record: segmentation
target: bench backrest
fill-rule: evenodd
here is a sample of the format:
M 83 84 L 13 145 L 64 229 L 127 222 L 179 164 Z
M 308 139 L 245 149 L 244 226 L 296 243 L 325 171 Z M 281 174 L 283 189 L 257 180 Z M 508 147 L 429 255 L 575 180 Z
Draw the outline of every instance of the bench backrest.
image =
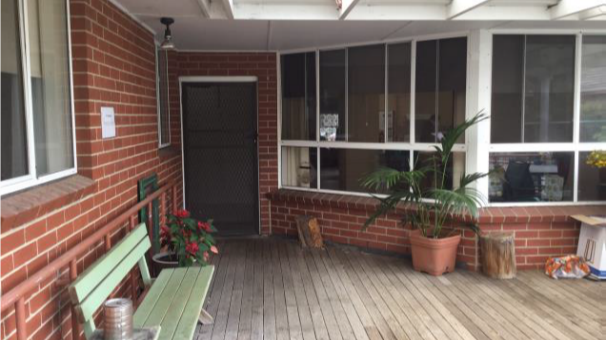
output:
M 84 325 L 85 334 L 88 339 L 95 330 L 94 314 L 119 284 L 129 273 L 135 265 L 139 265 L 143 281 L 146 286 L 151 285 L 151 279 L 145 257 L 146 252 L 152 247 L 147 231 L 146 225 L 142 222 L 112 248 L 81 274 L 70 286 L 69 291 L 72 302 L 75 306 L 79 319 Z

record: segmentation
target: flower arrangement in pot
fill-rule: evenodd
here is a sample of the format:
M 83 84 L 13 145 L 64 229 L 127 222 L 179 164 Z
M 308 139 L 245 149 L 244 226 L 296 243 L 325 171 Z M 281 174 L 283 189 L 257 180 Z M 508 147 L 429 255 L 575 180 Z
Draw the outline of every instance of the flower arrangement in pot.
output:
M 594 150 L 587 156 L 586 163 L 588 165 L 597 168 L 599 172 L 600 183 L 606 183 L 606 150 Z
M 413 264 L 415 270 L 437 275 L 453 271 L 455 266 L 457 248 L 461 238 L 455 228 L 460 226 L 469 228 L 478 233 L 478 228 L 474 221 L 480 207 L 484 201 L 482 194 L 470 185 L 479 179 L 488 175 L 483 173 L 466 174 L 461 177 L 457 187 L 451 189 L 448 182 L 448 165 L 451 160 L 454 145 L 465 133 L 466 129 L 488 118 L 483 113 L 479 114 L 446 132 L 440 137 L 440 145 L 435 147 L 435 152 L 426 162 L 409 171 L 401 171 L 389 168 L 382 168 L 362 179 L 362 185 L 369 189 L 387 193 L 386 197 L 372 195 L 379 201 L 379 205 L 363 225 L 363 230 L 372 224 L 376 219 L 397 208 L 402 208 L 404 225 L 409 223 L 413 226 L 410 236 Z M 431 185 L 426 184 L 430 181 Z
M 161 227 L 160 236 L 161 246 L 165 251 L 154 256 L 153 260 L 158 264 L 161 269 L 168 267 L 189 266 L 196 264 L 203 265 L 207 265 L 210 258 L 211 253 L 217 254 L 218 250 L 212 233 L 216 232 L 212 219 L 205 221 L 199 221 L 191 217 L 189 212 L 183 209 L 167 214 L 166 224 Z

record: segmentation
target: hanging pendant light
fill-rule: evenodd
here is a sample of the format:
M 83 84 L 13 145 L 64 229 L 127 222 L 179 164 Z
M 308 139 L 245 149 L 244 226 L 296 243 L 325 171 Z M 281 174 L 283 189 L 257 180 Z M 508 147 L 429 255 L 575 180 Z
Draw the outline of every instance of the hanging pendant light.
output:
M 166 17 L 162 17 L 160 21 L 161 21 L 162 24 L 166 26 L 166 27 L 164 35 L 164 39 L 160 46 L 161 49 L 167 50 L 171 50 L 175 49 L 175 46 L 172 40 L 172 33 L 171 35 L 170 25 L 174 23 L 174 19 L 172 18 Z

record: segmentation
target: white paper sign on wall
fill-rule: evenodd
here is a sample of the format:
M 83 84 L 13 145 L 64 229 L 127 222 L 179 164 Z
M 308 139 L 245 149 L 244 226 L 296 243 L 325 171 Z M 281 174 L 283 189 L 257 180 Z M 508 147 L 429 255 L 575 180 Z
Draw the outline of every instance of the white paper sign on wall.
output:
M 102 136 L 103 139 L 115 137 L 116 133 L 115 124 L 115 116 L 113 107 L 101 107 L 101 114 Z

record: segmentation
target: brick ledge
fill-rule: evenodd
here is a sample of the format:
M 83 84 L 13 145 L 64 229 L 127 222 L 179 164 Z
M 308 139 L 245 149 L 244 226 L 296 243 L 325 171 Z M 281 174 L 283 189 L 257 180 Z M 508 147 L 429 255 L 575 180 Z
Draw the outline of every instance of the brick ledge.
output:
M 562 206 L 539 206 L 517 207 L 489 207 L 481 210 L 479 220 L 479 224 L 488 223 L 504 223 L 509 224 L 539 222 L 568 222 L 573 220 L 570 216 L 575 214 L 596 215 L 602 215 L 606 214 L 606 201 L 604 205 L 600 205 L 580 206 L 576 205 Z M 358 210 L 373 211 L 377 205 L 377 201 L 370 197 L 357 196 L 353 195 L 303 191 L 286 189 L 280 189 L 270 192 L 266 195 L 269 200 L 274 201 L 297 203 L 312 205 L 325 205 L 336 208 Z
M 1 231 L 4 232 L 24 224 L 85 196 L 92 194 L 94 190 L 96 182 L 89 178 L 78 175 L 74 175 L 69 177 L 34 187 L 26 190 L 2 197 L 1 202 Z

